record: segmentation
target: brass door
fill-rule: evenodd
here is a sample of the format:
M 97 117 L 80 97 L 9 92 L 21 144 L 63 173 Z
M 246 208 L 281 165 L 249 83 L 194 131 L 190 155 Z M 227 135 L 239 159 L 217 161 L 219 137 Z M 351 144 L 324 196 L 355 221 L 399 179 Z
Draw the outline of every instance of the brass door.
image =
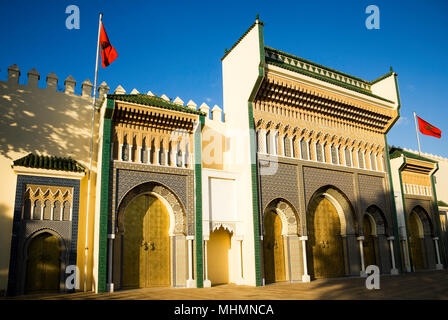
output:
M 266 214 L 264 220 L 264 227 L 265 231 L 263 240 L 264 258 L 264 271 L 266 283 L 271 283 L 285 281 L 285 274 L 284 253 L 282 233 L 282 225 L 280 217 L 274 212 L 271 211 Z
M 57 292 L 60 288 L 60 257 L 61 251 L 59 239 L 55 236 L 48 233 L 43 233 L 32 239 L 28 249 L 28 256 L 26 278 L 25 289 L 25 293 L 50 292 Z
M 376 257 L 375 248 L 374 237 L 372 234 L 372 230 L 373 230 L 371 222 L 367 216 L 364 216 L 363 223 L 363 230 L 365 239 L 364 239 L 363 243 L 363 247 L 364 257 L 365 267 L 369 266 L 370 265 L 376 265 Z
M 132 201 L 128 206 L 126 210 L 124 219 L 125 229 L 123 240 L 123 260 L 122 279 L 124 288 L 163 286 L 170 286 L 170 260 L 169 237 L 168 233 L 169 227 L 169 215 L 166 208 L 160 200 L 153 196 L 149 195 L 142 195 Z
M 411 251 L 412 262 L 414 266 L 415 270 L 425 269 L 424 258 L 424 253 L 422 243 L 422 239 L 420 238 L 419 225 L 419 218 L 416 213 L 411 213 L 409 219 L 409 243 Z
M 322 197 L 315 200 L 310 209 L 314 208 L 309 218 L 308 225 L 308 233 L 309 239 L 308 244 L 311 257 L 310 262 L 310 273 L 316 278 L 330 278 L 343 276 L 345 272 L 344 263 L 344 258 L 342 246 L 342 239 L 340 235 L 340 223 L 338 214 L 335 207 L 325 198 Z

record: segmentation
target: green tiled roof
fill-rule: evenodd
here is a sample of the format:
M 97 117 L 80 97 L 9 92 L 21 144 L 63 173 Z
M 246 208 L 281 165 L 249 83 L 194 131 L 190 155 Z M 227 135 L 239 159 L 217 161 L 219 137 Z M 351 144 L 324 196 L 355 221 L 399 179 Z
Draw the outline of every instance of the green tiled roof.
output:
M 342 72 L 316 63 L 270 47 L 265 47 L 266 56 L 265 58 L 267 63 L 274 65 L 324 81 L 355 91 L 362 93 L 387 102 L 393 103 L 393 101 L 386 99 L 371 92 L 371 85 L 393 74 L 393 72 L 390 72 L 371 82 Z
M 80 164 L 75 160 L 71 158 L 64 158 L 51 156 L 41 156 L 31 153 L 26 156 L 16 160 L 13 162 L 14 166 L 22 166 L 24 167 L 35 168 L 53 170 L 59 170 L 73 172 L 85 172 L 85 167 Z
M 438 206 L 441 206 L 448 207 L 448 203 L 445 202 L 441 200 L 438 200 Z
M 165 109 L 177 111 L 187 113 L 200 115 L 204 115 L 206 114 L 198 110 L 194 110 L 188 107 L 169 102 L 159 97 L 142 94 L 108 94 L 106 98 L 120 101 L 133 103 L 150 106 L 159 107 Z
M 421 156 L 417 154 L 406 151 L 401 148 L 392 146 L 389 151 L 390 155 L 390 159 L 392 159 L 400 157 L 402 155 L 403 155 L 409 158 L 425 161 L 433 163 L 437 163 L 437 161 Z

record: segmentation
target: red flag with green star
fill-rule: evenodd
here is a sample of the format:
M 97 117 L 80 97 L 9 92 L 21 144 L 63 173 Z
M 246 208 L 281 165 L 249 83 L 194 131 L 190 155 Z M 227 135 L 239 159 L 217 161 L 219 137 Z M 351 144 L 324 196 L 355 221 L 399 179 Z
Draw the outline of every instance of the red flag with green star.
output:
M 435 127 L 429 123 L 417 116 L 419 128 L 419 130 L 422 134 L 427 135 L 433 136 L 439 138 L 441 138 L 441 130 Z

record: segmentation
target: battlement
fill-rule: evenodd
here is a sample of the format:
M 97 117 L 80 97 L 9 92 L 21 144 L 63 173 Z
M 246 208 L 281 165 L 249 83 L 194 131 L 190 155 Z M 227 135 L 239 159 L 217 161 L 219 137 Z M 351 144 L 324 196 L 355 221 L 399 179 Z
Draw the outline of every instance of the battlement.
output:
M 433 160 L 437 160 L 439 162 L 441 161 L 448 162 L 448 158 L 443 157 L 441 156 L 428 153 L 426 153 L 422 152 L 421 155 L 425 157 L 429 158 Z M 415 150 L 404 148 L 402 149 L 404 150 L 415 154 L 419 154 L 419 152 Z
M 19 81 L 21 73 L 20 68 L 15 64 L 8 67 L 8 77 L 7 81 L 8 85 L 19 85 Z M 34 68 L 29 70 L 27 74 L 27 86 L 31 88 L 38 88 L 38 82 L 40 79 L 40 75 L 38 71 Z M 58 85 L 58 77 L 55 73 L 51 72 L 46 77 L 46 90 L 57 91 Z M 64 80 L 64 93 L 72 95 L 75 95 L 75 89 L 77 81 L 70 75 Z M 88 78 L 82 82 L 81 87 L 81 97 L 92 97 L 92 92 L 93 86 L 92 82 Z M 99 97 L 102 97 L 109 92 L 109 88 L 104 81 L 98 88 Z
M 225 113 L 222 117 L 223 111 L 217 104 L 210 111 L 210 107 L 204 102 L 198 107 L 196 103 L 192 100 L 190 100 L 185 104 L 183 100 L 179 96 L 174 99 L 170 98 L 165 94 L 158 96 L 149 90 L 146 95 L 159 98 L 164 100 L 169 103 L 184 107 L 187 107 L 193 110 L 200 111 L 204 113 L 206 118 L 214 122 L 219 123 L 225 123 Z M 126 90 L 119 84 L 115 90 L 114 89 L 113 95 L 126 95 Z M 131 95 L 135 94 L 136 95 L 143 95 L 138 90 L 134 88 L 130 93 Z

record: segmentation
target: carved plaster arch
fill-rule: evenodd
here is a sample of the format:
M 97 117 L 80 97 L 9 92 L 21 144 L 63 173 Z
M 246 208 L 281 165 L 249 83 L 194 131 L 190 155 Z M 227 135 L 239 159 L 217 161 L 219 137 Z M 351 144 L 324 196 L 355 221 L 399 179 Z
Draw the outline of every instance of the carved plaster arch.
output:
M 263 219 L 267 212 L 273 211 L 276 212 L 281 220 L 282 224 L 282 235 L 300 235 L 302 230 L 299 216 L 293 206 L 293 205 L 284 199 L 278 198 L 269 203 L 266 207 L 263 214 Z M 264 233 L 264 227 L 263 229 L 263 235 Z

